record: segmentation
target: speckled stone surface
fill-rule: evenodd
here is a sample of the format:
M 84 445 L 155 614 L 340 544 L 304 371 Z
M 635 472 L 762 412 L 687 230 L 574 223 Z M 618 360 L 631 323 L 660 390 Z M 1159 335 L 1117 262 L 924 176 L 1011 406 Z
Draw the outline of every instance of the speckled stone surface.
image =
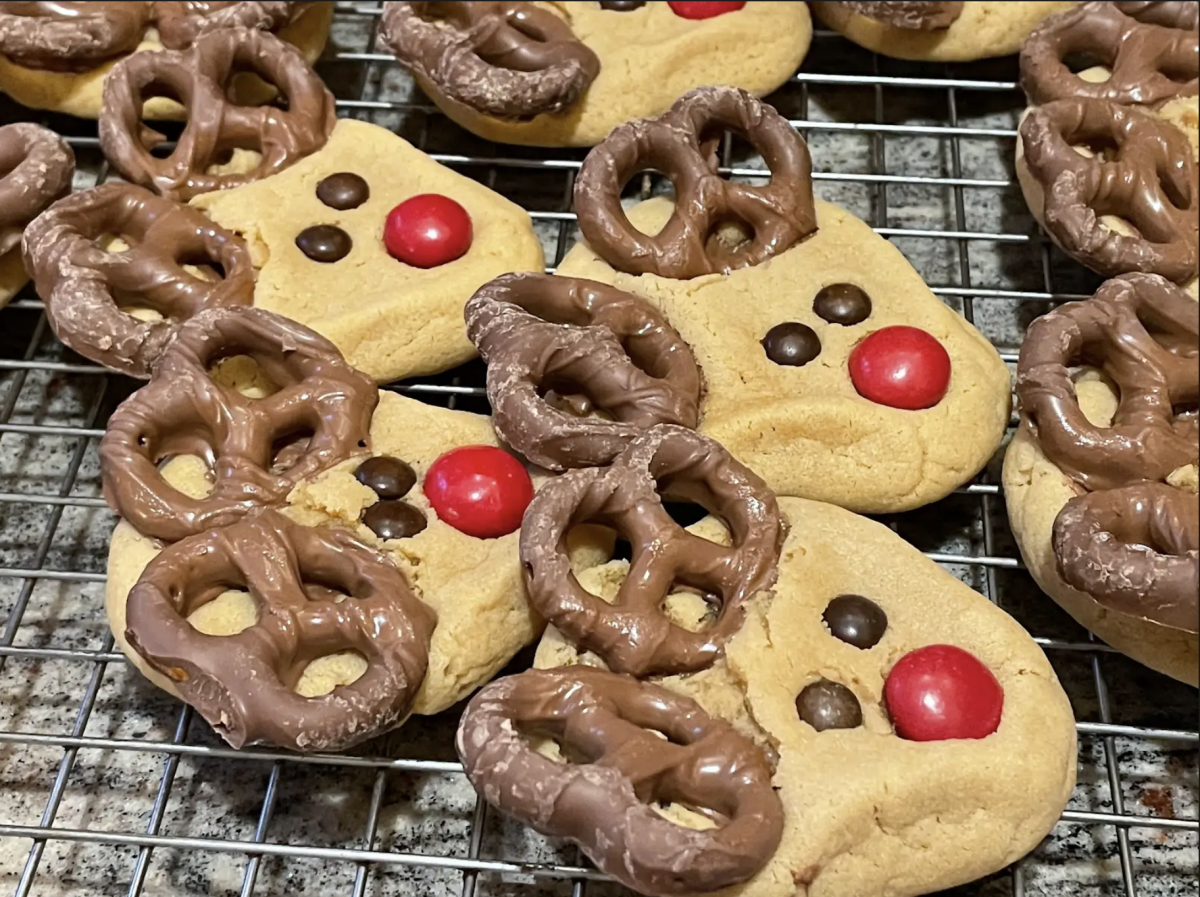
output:
M 511 870 L 464 875 L 453 861 L 472 857 L 516 863 L 578 864 L 577 853 L 488 813 L 478 828 L 476 798 L 462 776 L 436 765 L 454 761 L 451 740 L 457 712 L 407 726 L 348 761 L 304 763 L 226 751 L 208 727 L 147 683 L 112 651 L 103 616 L 101 579 L 113 518 L 101 504 L 95 438 L 15 431 L 19 427 L 97 428 L 133 383 L 95 373 L 37 368 L 41 363 L 80 365 L 45 329 L 38 308 L 25 300 L 0 313 L 0 360 L 37 362 L 0 369 L 0 504 L 0 683 L 0 831 L 48 822 L 67 836 L 44 842 L 20 891 L 33 841 L 0 833 L 0 896 L 105 897 L 135 892 L 162 897 L 225 895 L 482 895 L 572 895 L 572 881 Z M 1023 105 L 1016 91 L 897 85 L 852 83 L 791 84 L 772 99 L 786 115 L 806 122 L 821 197 L 844 205 L 888 234 L 934 288 L 1006 352 L 1016 351 L 1024 325 L 1047 307 L 1042 292 L 1064 297 L 1092 291 L 1097 279 L 1044 246 L 1011 178 L 1012 131 Z M 368 48 L 373 18 L 345 7 L 322 71 L 339 96 L 398 104 L 394 111 L 360 113 L 435 153 L 486 160 L 455 166 L 532 210 L 551 263 L 575 240 L 567 175 L 538 161 L 581 157 L 485 144 L 444 121 L 393 65 L 331 58 L 335 52 Z M 1199 892 L 1196 831 L 1130 826 L 1124 843 L 1113 826 L 1064 823 L 1021 868 L 957 890 L 956 897 L 1004 897 L 1021 893 L 1051 897 L 1193 897 Z M 1198 773 L 1196 743 L 1082 735 L 1079 782 L 1070 810 L 1125 813 L 1174 820 L 1197 820 Z M 1111 653 L 1058 648 L 1049 651 L 1081 720 L 1196 732 L 1197 694 Z M 933 507 L 885 521 L 923 550 L 957 556 L 1016 557 L 999 496 L 956 495 Z M 1086 636 L 1017 569 L 951 562 L 948 569 L 997 600 L 1038 636 L 1086 647 Z M 805 70 L 822 74 L 1013 81 L 1012 60 L 953 69 L 881 61 L 834 36 L 818 34 Z M 83 187 L 101 170 L 97 151 L 85 140 L 78 143 Z M 481 368 L 475 364 L 426 382 L 480 385 Z M 391 862 L 364 865 L 338 853 L 366 848 L 389 854 Z M 25 580 L 8 572 L 31 568 L 93 575 Z M 292 847 L 283 855 L 252 858 L 241 841 Z M 734 145 L 726 161 L 738 168 L 762 167 L 746 148 Z M 59 118 L 49 123 L 72 135 L 95 138 L 87 124 Z M 8 493 L 71 497 L 68 505 L 12 500 Z M 608 883 L 592 882 L 587 895 L 626 894 Z M 123 844 L 69 840 L 79 830 Z M 138 846 L 147 833 L 167 838 L 149 851 Z M 0 123 L 23 115 L 0 101 Z M 1132 891 L 1127 890 L 1120 855 L 1127 848 Z M 458 407 L 487 410 L 469 396 Z M 998 482 L 996 468 L 980 482 Z

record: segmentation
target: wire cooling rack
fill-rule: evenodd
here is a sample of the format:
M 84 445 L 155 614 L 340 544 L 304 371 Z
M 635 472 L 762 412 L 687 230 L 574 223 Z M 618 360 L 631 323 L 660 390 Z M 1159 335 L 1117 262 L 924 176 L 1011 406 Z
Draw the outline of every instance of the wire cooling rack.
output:
M 28 290 L 0 315 L 0 822 L 0 894 L 27 895 L 373 895 L 596 895 L 624 893 L 563 848 L 485 810 L 455 764 L 450 740 L 457 714 L 415 722 L 357 755 L 302 757 L 260 750 L 229 751 L 191 711 L 148 685 L 114 650 L 102 609 L 105 558 L 113 521 L 100 496 L 96 445 L 109 412 L 135 385 L 66 352 L 49 331 L 39 300 Z M 938 295 L 975 323 L 1012 363 L 1025 325 L 1053 304 L 1090 293 L 1097 281 L 1046 244 L 1025 209 L 1011 169 L 1014 128 L 1023 105 L 1012 60 L 956 67 L 899 64 L 859 50 L 831 33 L 818 32 L 804 70 L 771 99 L 810 140 L 819 196 L 850 208 L 903 250 Z M 1143 669 L 1094 641 L 1034 588 L 1011 541 L 995 466 L 939 505 L 884 521 L 1027 626 L 1052 659 L 1080 719 L 1080 783 L 1062 820 L 1039 850 L 1015 867 L 956 892 L 962 897 L 1039 895 L 1157 897 L 1197 895 L 1197 705 L 1195 692 Z M 432 155 L 527 207 L 555 264 L 576 239 L 569 198 L 582 153 L 495 146 L 466 135 L 437 114 L 390 58 L 373 51 L 379 10 L 373 6 L 338 4 L 334 35 L 320 69 L 339 97 L 339 112 L 393 128 Z M 442 376 L 392 387 L 433 403 L 486 411 L 478 363 Z M 91 123 L 35 115 L 68 136 L 80 159 L 79 189 L 107 177 Z M 729 142 L 723 159 L 732 177 L 761 175 L 761 161 Z M 0 122 L 30 117 L 30 112 L 0 104 Z

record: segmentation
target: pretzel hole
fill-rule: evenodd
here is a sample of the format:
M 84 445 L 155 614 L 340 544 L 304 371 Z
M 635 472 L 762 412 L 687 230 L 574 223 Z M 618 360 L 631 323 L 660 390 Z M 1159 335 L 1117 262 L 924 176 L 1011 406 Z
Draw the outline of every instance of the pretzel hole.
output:
M 313 698 L 322 697 L 331 693 L 337 688 L 351 685 L 363 676 L 368 668 L 368 660 L 357 651 L 345 651 L 317 658 L 303 665 L 298 678 L 292 689 L 302 697 Z
M 686 828 L 699 831 L 709 831 L 727 823 L 727 819 L 717 812 L 703 808 L 690 806 L 686 804 L 660 800 L 650 804 L 651 809 L 660 816 L 673 824 Z
M 179 492 L 191 499 L 198 500 L 206 498 L 210 495 L 215 487 L 215 478 L 213 474 L 213 465 L 202 456 L 194 454 L 177 454 L 160 463 L 160 468 L 168 482 Z
M 217 637 L 227 637 L 239 634 L 255 625 L 259 618 L 258 604 L 247 591 L 236 588 L 229 588 L 203 603 L 195 602 L 198 606 L 187 610 L 186 620 L 191 627 L 202 634 Z
M 312 440 L 315 436 L 315 430 L 310 427 L 299 427 L 276 437 L 273 442 L 271 452 L 270 469 L 273 474 L 282 474 L 297 464 L 303 457 L 307 453 Z
M 209 364 L 208 373 L 214 382 L 232 389 L 251 399 L 263 399 L 278 393 L 281 388 L 267 373 L 255 358 L 244 354 L 218 358 Z

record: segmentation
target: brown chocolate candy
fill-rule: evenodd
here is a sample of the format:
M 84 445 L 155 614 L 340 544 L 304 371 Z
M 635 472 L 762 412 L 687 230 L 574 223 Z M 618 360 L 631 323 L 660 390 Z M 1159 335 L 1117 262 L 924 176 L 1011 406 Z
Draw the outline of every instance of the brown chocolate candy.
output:
M 879 605 L 867 598 L 852 593 L 835 597 L 827 606 L 823 614 L 823 620 L 833 637 L 862 650 L 873 648 L 883 637 L 889 625 L 886 614 Z
M 74 154 L 65 141 L 53 131 L 31 123 L 15 123 L 0 127 L 0 258 L 18 248 L 26 226 L 52 203 L 70 191 L 75 166 Z
M 427 526 L 427 518 L 420 510 L 403 501 L 387 500 L 377 502 L 366 509 L 363 514 L 362 522 L 380 538 L 386 540 L 409 538 L 425 530 Z
M 771 785 L 771 766 L 761 750 L 727 723 L 710 717 L 697 703 L 658 686 L 600 670 L 576 666 L 553 670 L 530 671 L 490 683 L 469 703 L 455 742 L 469 780 L 488 802 L 540 832 L 574 841 L 599 868 L 632 889 L 647 895 L 670 895 L 714 891 L 746 880 L 768 863 L 781 840 L 784 818 L 781 802 Z M 679 804 L 708 815 L 717 825 L 709 830 L 690 829 L 661 816 L 652 806 L 655 802 Z M 567 762 L 556 762 L 536 751 L 529 741 L 540 736 L 558 742 Z
M 159 0 L 153 4 L 156 24 L 163 45 L 171 49 L 182 49 L 191 45 L 201 36 L 220 29 L 241 28 L 275 31 L 287 24 L 300 4 L 281 0 L 224 2 L 216 0 Z
M 1197 195 L 1197 163 L 1186 136 L 1175 127 L 1135 108 L 1087 98 L 1054 101 L 1032 109 L 1020 126 L 1025 163 L 1044 191 L 1044 225 L 1065 251 L 1098 272 L 1110 276 L 1136 271 L 1159 274 L 1181 284 L 1195 278 L 1200 257 L 1200 200 Z M 1098 220 L 1107 214 L 1129 221 L 1137 233 L 1130 236 L 1120 235 Z M 1072 147 L 1089 144 L 1116 148 L 1107 157 L 1084 157 Z
M 813 311 L 825 321 L 843 326 L 853 326 L 866 320 L 872 314 L 872 303 L 870 297 L 862 288 L 850 283 L 833 283 L 820 289 L 814 298 Z
M 811 177 L 811 161 L 805 141 L 774 109 L 742 90 L 726 87 L 705 87 L 686 93 L 662 118 L 637 120 L 621 125 L 587 155 L 576 182 L 574 200 L 579 226 L 589 246 L 615 269 L 632 274 L 653 273 L 668 278 L 685 279 L 755 265 L 784 251 L 817 229 Z M 654 237 L 635 230 L 621 206 L 621 190 L 634 175 L 650 168 L 672 179 L 676 204 L 670 220 Z M 763 157 L 771 173 L 770 183 L 760 187 L 726 181 L 719 173 L 715 139 L 723 128 L 748 139 Z M 752 233 L 750 240 L 730 247 L 717 232 L 720 224 L 740 223 Z
M 465 307 L 468 335 L 488 364 L 487 388 L 496 431 L 515 449 L 534 463 L 553 471 L 608 463 L 645 429 L 661 422 L 695 427 L 699 421 L 700 375 L 691 351 L 663 316 L 642 298 L 595 281 L 531 273 L 501 275 L 479 289 Z M 611 419 L 584 418 L 547 401 L 546 392 L 562 395 L 582 394 Z
M 796 699 L 797 712 L 800 719 L 819 732 L 835 729 L 857 728 L 863 724 L 861 705 L 853 691 L 844 685 L 827 679 L 821 679 L 806 686 Z
M 1016 391 L 1022 411 L 1047 458 L 1087 490 L 1111 489 L 1146 480 L 1165 480 L 1172 472 L 1197 460 L 1200 431 L 1195 414 L 1176 414 L 1179 408 L 1195 410 L 1200 392 L 1200 305 L 1179 288 L 1154 275 L 1133 274 L 1110 280 L 1090 300 L 1068 303 L 1032 322 L 1021 349 L 1016 380 Z M 1079 407 L 1070 368 L 1083 364 L 1099 367 L 1115 383 L 1120 396 L 1118 409 L 1109 428 L 1091 425 Z
M 391 2 L 384 3 L 380 39 L 406 67 L 433 89 L 478 112 L 504 118 L 528 118 L 544 113 L 554 113 L 576 105 L 599 72 L 600 62 L 593 52 L 575 37 L 568 24 L 553 13 L 527 2 Z
M 339 172 L 327 176 L 318 183 L 316 190 L 317 198 L 328 207 L 338 210 L 349 210 L 359 207 L 369 199 L 370 191 L 368 183 L 359 175 L 349 172 Z
M 603 0 L 599 3 L 601 8 L 608 11 L 623 12 L 633 11 L 646 5 L 645 0 Z
M 1198 581 L 1200 577 L 1200 509 L 1196 496 L 1164 483 L 1145 482 L 1125 487 L 1078 496 L 1067 503 L 1054 522 L 1053 541 L 1058 572 L 1069 586 L 1084 592 L 1105 608 L 1194 634 L 1200 631 L 1198 616 Z
M 148 378 L 182 322 L 206 309 L 247 304 L 253 300 L 254 274 L 248 250 L 240 237 L 218 226 L 197 210 L 161 198 L 135 186 L 114 182 L 72 195 L 57 202 L 27 228 L 23 254 L 55 334 L 71 349 L 113 370 L 142 378 Z M 150 308 L 164 316 L 157 320 L 141 320 L 124 310 L 131 306 Z M 99 239 L 115 235 L 130 247 L 123 252 L 96 245 Z M 184 266 L 201 266 L 198 274 L 187 271 Z
M 612 670 L 640 675 L 688 673 L 708 667 L 722 652 L 724 644 L 741 626 L 745 601 L 774 583 L 784 531 L 774 495 L 760 479 L 715 442 L 681 426 L 659 425 L 642 432 L 609 467 L 572 471 L 546 483 L 528 506 L 521 531 L 520 550 L 530 604 L 575 644 L 598 654 Z M 630 572 L 612 606 L 583 589 L 572 572 L 564 544 L 572 527 L 591 522 L 610 526 L 631 543 Z M 661 606 L 676 584 L 703 590 L 719 607 L 714 621 L 699 632 L 686 631 L 666 618 Z M 663 497 L 702 505 L 729 526 L 732 547 L 721 546 L 686 531 L 663 509 Z
M 235 748 L 259 742 L 300 751 L 342 751 L 392 728 L 406 718 L 425 676 L 435 613 L 417 598 L 397 567 L 341 529 L 302 526 L 277 513 L 265 511 L 226 527 L 208 530 L 167 547 L 148 564 L 128 598 L 125 636 L 130 646 L 156 670 Z M 188 622 L 187 617 L 231 588 L 246 589 L 259 607 L 255 623 L 236 635 L 206 636 Z M 313 660 L 348 651 L 359 653 L 368 664 L 360 679 L 322 696 L 304 697 L 294 689 Z
M 364 461 L 355 469 L 355 476 L 358 481 L 374 491 L 381 499 L 399 499 L 408 494 L 416 483 L 417 477 L 413 468 L 401 459 L 389 456 L 375 456 Z
M 85 71 L 135 48 L 141 41 L 151 14 L 150 4 L 145 2 L 108 2 L 93 0 L 93 2 L 0 2 L 0 55 L 21 66 L 56 71 Z
M 110 163 L 128 180 L 151 188 L 166 197 L 187 200 L 199 194 L 238 186 L 275 174 L 323 147 L 336 122 L 334 98 L 297 50 L 268 32 L 239 28 L 228 28 L 201 35 L 188 50 L 137 53 L 118 63 L 105 78 L 99 132 L 101 146 Z M 141 118 L 143 103 L 150 96 L 178 97 L 187 111 L 187 123 L 172 152 L 162 159 L 151 152 L 167 138 L 144 125 Z M 247 69 L 277 88 L 287 108 L 272 106 L 246 107 L 230 102 L 227 94 L 232 76 Z M 255 150 L 262 158 L 250 172 L 218 174 L 211 171 L 233 148 Z
M 944 30 L 958 20 L 962 12 L 963 2 L 918 2 L 914 0 L 847 0 L 838 4 L 862 16 L 878 21 L 887 26 L 906 30 L 927 31 Z
M 339 227 L 325 224 L 307 227 L 298 234 L 294 243 L 308 259 L 321 263 L 331 263 L 339 261 L 347 256 L 353 248 L 353 241 L 349 234 Z
M 257 308 L 206 310 L 182 325 L 148 384 L 123 402 L 112 416 L 100 446 L 104 491 L 108 504 L 145 536 L 172 541 L 236 521 L 255 510 L 282 504 L 297 483 L 321 473 L 365 448 L 378 393 L 372 380 L 347 364 L 332 343 L 297 323 Z M 212 379 L 209 368 L 220 359 L 248 355 L 278 391 L 256 400 Z M 191 498 L 167 482 L 158 466 L 161 461 L 179 454 L 196 454 L 206 461 L 214 484 L 209 496 Z M 272 470 L 276 440 L 299 431 L 312 431 L 308 443 L 286 470 Z
M 1149 19 L 1160 19 L 1164 11 L 1143 9 L 1124 13 L 1121 6 L 1151 6 L 1155 4 L 1124 4 L 1091 0 L 1046 18 L 1030 35 L 1023 46 L 1020 57 L 1022 87 L 1033 104 L 1080 97 L 1111 101 L 1120 104 L 1155 105 L 1179 96 L 1196 95 L 1200 83 L 1200 39 L 1194 23 L 1188 28 L 1149 24 Z M 1112 75 L 1102 82 L 1087 81 L 1071 71 L 1066 62 L 1070 55 L 1085 54 L 1110 70 Z
M 821 345 L 819 337 L 811 327 L 797 322 L 785 322 L 772 327 L 760 342 L 769 360 L 776 364 L 784 366 L 804 366 L 819 356 L 821 351 Z

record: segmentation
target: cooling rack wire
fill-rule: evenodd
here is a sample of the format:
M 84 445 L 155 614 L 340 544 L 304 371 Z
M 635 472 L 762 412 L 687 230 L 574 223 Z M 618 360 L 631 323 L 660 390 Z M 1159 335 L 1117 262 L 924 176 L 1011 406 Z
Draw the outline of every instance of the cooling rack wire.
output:
M 304 757 L 259 750 L 229 751 L 193 713 L 142 682 L 113 647 L 102 611 L 106 549 L 113 521 L 100 496 L 96 446 L 108 414 L 135 385 L 71 355 L 53 338 L 35 294 L 29 289 L 0 314 L 0 875 L 0 893 L 16 895 L 356 895 L 604 895 L 624 893 L 567 851 L 487 811 L 467 786 L 451 750 L 454 714 L 411 724 L 362 755 Z M 1012 60 L 956 67 L 900 64 L 859 50 L 832 33 L 818 31 L 802 72 L 771 99 L 811 143 L 818 196 L 847 206 L 903 250 L 939 296 L 977 325 L 1013 364 L 1024 326 L 1055 303 L 1090 294 L 1097 281 L 1046 244 L 1024 208 L 1009 162 L 1015 125 L 1023 105 Z M 975 481 L 932 508 L 883 521 L 1022 622 L 1045 648 L 1073 700 L 1080 739 L 1080 784 L 1062 820 L 1038 852 L 1010 869 L 957 891 L 959 897 L 1062 895 L 1185 897 L 1198 894 L 1196 692 L 1142 669 L 1093 640 L 1039 593 L 1023 569 L 1007 528 L 995 464 Z M 554 265 L 576 239 L 569 199 L 581 153 L 495 146 L 465 135 L 436 112 L 388 57 L 373 51 L 379 11 L 374 5 L 338 3 L 332 41 L 319 67 L 338 97 L 339 113 L 390 127 L 443 162 L 527 207 Z M 484 412 L 482 367 L 475 363 L 445 375 L 389 387 L 432 403 Z M 80 160 L 79 190 L 108 177 L 92 125 L 64 118 L 38 117 L 67 135 Z M 728 140 L 721 159 L 731 177 L 761 177 L 762 161 Z M 0 124 L 30 114 L 0 104 Z M 642 191 L 662 186 L 647 176 Z

